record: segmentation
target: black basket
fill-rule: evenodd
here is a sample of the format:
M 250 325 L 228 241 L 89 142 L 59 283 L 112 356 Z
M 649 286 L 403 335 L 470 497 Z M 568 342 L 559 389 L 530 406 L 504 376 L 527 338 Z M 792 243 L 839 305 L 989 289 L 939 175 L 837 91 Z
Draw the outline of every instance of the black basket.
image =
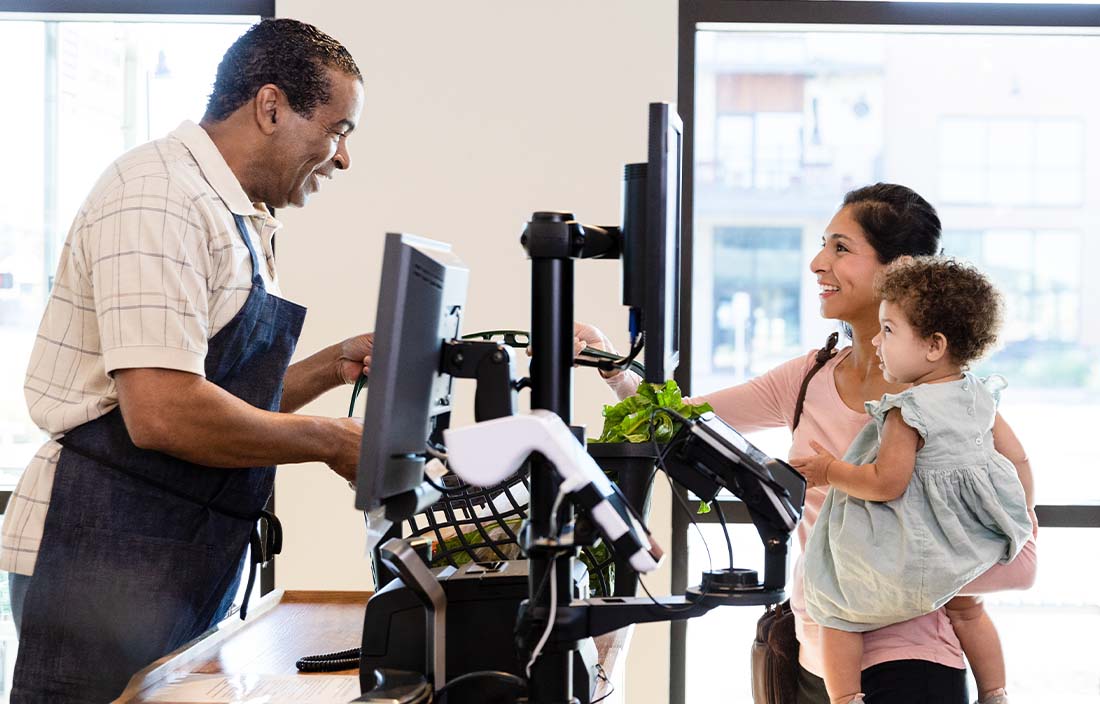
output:
M 519 559 L 523 557 L 518 538 L 521 525 L 527 517 L 530 493 L 527 464 L 500 484 L 485 489 L 466 484 L 454 474 L 445 475 L 440 482 L 449 490 L 442 498 L 428 509 L 408 520 L 406 535 L 414 536 L 429 535 L 434 539 L 433 566 L 458 566 L 471 562 L 484 562 Z
M 448 490 L 441 500 L 406 522 L 404 533 L 407 537 L 429 535 L 434 541 L 432 566 L 459 566 L 471 562 L 524 559 L 518 536 L 527 515 L 530 493 L 529 468 L 527 464 L 504 481 L 492 487 L 481 488 L 468 485 L 452 473 L 442 477 L 441 482 Z M 649 515 L 651 478 L 656 457 L 653 444 L 608 443 L 587 445 L 587 449 L 608 476 L 617 483 L 629 503 L 644 520 Z M 637 586 L 637 577 L 626 559 L 619 560 L 609 545 L 599 539 L 594 545 L 581 548 L 580 559 L 587 566 L 591 592 L 596 596 L 633 596 Z

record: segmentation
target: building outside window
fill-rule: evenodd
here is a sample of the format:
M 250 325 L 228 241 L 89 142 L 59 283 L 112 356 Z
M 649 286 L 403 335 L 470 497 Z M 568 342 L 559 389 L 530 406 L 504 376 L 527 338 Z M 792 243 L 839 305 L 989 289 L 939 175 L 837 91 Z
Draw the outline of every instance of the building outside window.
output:
M 940 187 L 944 204 L 959 205 L 1028 207 L 1081 206 L 1084 193 L 1085 123 L 1076 117 L 967 117 L 945 116 L 940 119 L 939 128 Z

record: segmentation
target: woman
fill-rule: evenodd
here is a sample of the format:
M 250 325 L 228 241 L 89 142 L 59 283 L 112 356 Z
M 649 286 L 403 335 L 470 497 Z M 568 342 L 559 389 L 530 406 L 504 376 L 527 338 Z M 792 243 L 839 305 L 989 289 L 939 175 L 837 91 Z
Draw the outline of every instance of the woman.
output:
M 793 433 L 789 457 L 812 456 L 811 440 L 840 457 L 869 419 L 863 403 L 906 388 L 884 380 L 871 340 L 879 332 L 879 301 L 872 291 L 875 275 L 897 257 L 937 254 L 941 230 L 939 218 L 931 205 L 908 187 L 891 184 L 877 184 L 849 192 L 824 233 L 821 250 L 809 264 L 820 288 L 821 313 L 824 318 L 843 321 L 852 343 L 835 354 L 809 383 L 800 420 Z M 865 634 L 862 680 L 868 704 L 899 704 L 931 702 L 967 704 L 966 674 L 960 644 L 943 609 L 934 613 Z M 709 402 L 721 418 L 744 433 L 779 426 L 792 427 L 799 387 L 814 362 L 814 350 L 743 384 L 697 397 L 692 402 Z M 801 555 L 794 568 L 791 602 L 800 646 L 799 704 L 827 704 L 829 700 L 821 675 L 820 628 L 805 615 Z M 1013 563 L 993 568 L 963 591 L 970 594 L 1031 587 L 1035 573 L 1035 545 L 1032 539 Z M 805 545 L 826 495 L 827 487 L 819 486 L 809 489 L 798 539 Z M 633 394 L 640 380 L 631 373 L 611 373 L 604 377 L 620 399 Z M 606 349 L 612 348 L 600 331 L 586 325 L 577 325 L 578 342 Z M 999 452 L 1012 444 L 1008 427 L 994 442 Z M 1009 456 L 1018 469 L 1028 461 L 1025 455 Z

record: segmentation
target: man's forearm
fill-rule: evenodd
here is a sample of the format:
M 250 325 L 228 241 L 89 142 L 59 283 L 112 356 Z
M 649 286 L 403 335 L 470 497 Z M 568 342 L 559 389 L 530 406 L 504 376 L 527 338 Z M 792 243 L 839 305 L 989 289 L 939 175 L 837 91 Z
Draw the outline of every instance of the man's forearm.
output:
M 335 419 L 270 412 L 256 408 L 199 376 L 165 370 L 126 370 L 118 375 L 121 408 L 128 430 L 137 446 L 157 450 L 197 464 L 218 467 L 248 467 L 311 461 L 328 461 L 340 443 L 340 429 Z
M 340 377 L 338 364 L 340 352 L 339 345 L 332 345 L 290 366 L 284 378 L 284 388 L 280 410 L 284 413 L 292 413 L 310 402 L 325 392 L 345 383 Z

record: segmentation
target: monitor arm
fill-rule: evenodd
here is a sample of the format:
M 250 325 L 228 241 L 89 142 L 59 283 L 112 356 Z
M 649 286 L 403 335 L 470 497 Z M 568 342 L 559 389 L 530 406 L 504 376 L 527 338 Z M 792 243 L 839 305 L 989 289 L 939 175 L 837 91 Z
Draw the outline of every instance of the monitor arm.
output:
M 497 342 L 485 341 L 450 340 L 443 343 L 441 371 L 454 377 L 476 379 L 475 404 L 475 418 L 478 422 L 515 415 L 517 411 L 518 385 L 516 379 L 514 360 L 508 347 Z
M 534 212 L 521 238 L 521 242 L 532 258 L 565 256 L 578 259 L 620 259 L 623 243 L 623 231 L 618 225 L 604 226 L 585 225 L 577 221 L 572 213 L 548 211 Z

